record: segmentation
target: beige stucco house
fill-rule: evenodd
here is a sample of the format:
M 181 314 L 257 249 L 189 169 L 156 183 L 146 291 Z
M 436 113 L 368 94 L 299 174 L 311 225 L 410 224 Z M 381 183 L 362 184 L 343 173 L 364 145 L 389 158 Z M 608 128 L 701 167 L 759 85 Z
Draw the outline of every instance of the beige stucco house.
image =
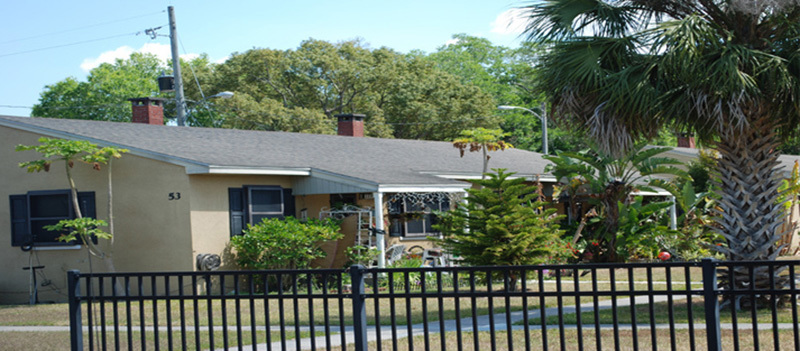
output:
M 35 152 L 14 152 L 15 145 L 35 145 L 40 137 L 87 140 L 97 144 L 127 148 L 131 152 L 112 162 L 115 239 L 112 258 L 117 271 L 194 271 L 196 255 L 207 253 L 221 255 L 223 269 L 234 269 L 227 247 L 231 236 L 241 233 L 242 228 L 265 217 L 293 216 L 311 218 L 329 214 L 342 203 L 356 215 L 347 217 L 356 234 L 346 237 L 344 245 L 352 245 L 369 226 L 385 230 L 387 234 L 366 238 L 382 249 L 398 241 L 413 246 L 432 234 L 428 216 L 411 221 L 396 220 L 405 212 L 445 208 L 460 200 L 469 184 L 463 180 L 480 177 L 481 159 L 477 152 L 463 156 L 447 142 L 369 138 L 363 136 L 362 116 L 352 114 L 340 117 L 340 131 L 349 135 L 325 135 L 166 126 L 161 124 L 159 101 L 135 101 L 134 114 L 140 123 L 130 123 L 0 116 L 0 185 L 0 217 L 0 280 L 0 303 L 20 303 L 29 301 L 32 278 L 30 267 L 35 267 L 40 301 L 58 301 L 66 299 L 65 272 L 72 269 L 106 271 L 107 267 L 98 259 L 90 259 L 81 246 L 60 243 L 40 226 L 72 216 L 64 167 L 54 166 L 49 172 L 29 174 L 16 164 L 39 157 Z M 80 163 L 73 168 L 83 212 L 95 213 L 97 218 L 108 220 L 107 168 L 97 171 Z M 490 168 L 506 168 L 532 180 L 555 181 L 543 176 L 547 162 L 537 153 L 513 149 L 492 153 Z M 323 266 L 342 265 L 342 258 L 335 253 Z M 109 242 L 100 240 L 99 245 L 110 252 Z

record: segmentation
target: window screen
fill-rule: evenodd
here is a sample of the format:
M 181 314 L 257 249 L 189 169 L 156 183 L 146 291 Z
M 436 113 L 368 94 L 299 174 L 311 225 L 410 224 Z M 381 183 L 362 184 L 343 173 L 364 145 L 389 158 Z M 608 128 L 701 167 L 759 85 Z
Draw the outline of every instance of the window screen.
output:
M 245 186 L 241 188 L 228 188 L 230 217 L 231 235 L 238 235 L 242 234 L 242 230 L 247 228 L 247 224 L 255 225 L 267 218 L 282 218 L 295 215 L 295 210 L 294 197 L 291 189 L 285 189 L 278 186 Z

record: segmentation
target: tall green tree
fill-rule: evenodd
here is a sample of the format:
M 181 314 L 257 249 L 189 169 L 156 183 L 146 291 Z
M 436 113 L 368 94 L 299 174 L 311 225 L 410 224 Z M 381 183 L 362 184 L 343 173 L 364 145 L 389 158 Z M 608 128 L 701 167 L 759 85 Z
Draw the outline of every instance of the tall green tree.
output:
M 555 209 L 544 209 L 545 203 L 536 201 L 538 194 L 537 187 L 525 184 L 525 178 L 510 178 L 515 173 L 507 173 L 502 169 L 498 169 L 486 179 L 470 181 L 481 188 L 472 188 L 467 190 L 466 204 L 440 216 L 440 224 L 436 227 L 443 233 L 443 239 L 435 239 L 448 251 L 465 263 L 471 265 L 527 265 L 543 263 L 556 254 L 557 246 L 551 244 L 560 238 L 563 231 L 559 230 Z M 511 272 L 510 289 L 514 291 L 519 277 L 518 272 Z
M 528 42 L 524 43 L 520 48 L 512 49 L 494 44 L 487 39 L 463 34 L 454 34 L 452 38 L 452 42 L 442 46 L 428 56 L 436 65 L 440 69 L 456 76 L 464 83 L 476 86 L 493 97 L 495 103 L 511 105 L 528 106 L 536 103 L 542 97 L 524 90 L 526 86 L 530 86 L 535 78 L 535 69 L 533 64 L 539 52 L 538 45 Z
M 33 106 L 31 116 L 41 117 L 118 121 L 131 121 L 131 108 L 127 98 L 148 97 L 158 93 L 157 78 L 163 71 L 169 71 L 165 64 L 152 54 L 133 53 L 128 59 L 117 59 L 113 64 L 105 63 L 91 70 L 85 82 L 79 81 L 72 77 L 67 78 L 54 84 L 45 86 L 44 90 L 40 95 L 39 102 Z
M 527 7 L 530 17 L 528 39 L 549 46 L 540 66 L 541 87 L 557 111 L 556 116 L 590 136 L 607 154 L 624 155 L 638 140 L 651 137 L 664 125 L 692 132 L 719 152 L 716 182 L 719 188 L 717 226 L 729 244 L 719 249 L 731 260 L 774 260 L 779 253 L 780 228 L 783 216 L 778 201 L 780 181 L 777 170 L 780 141 L 795 134 L 800 117 L 800 60 L 800 3 L 794 1 L 738 0 L 714 1 L 651 1 L 554 0 L 534 3 Z M 758 268 L 759 282 L 768 273 Z
M 518 48 L 513 49 L 493 44 L 487 39 L 463 34 L 457 34 L 452 36 L 453 42 L 440 47 L 427 57 L 439 68 L 458 77 L 462 83 L 472 85 L 491 95 L 493 108 L 500 105 L 510 105 L 535 109 L 543 99 L 543 95 L 533 90 L 537 77 L 536 64 L 542 52 L 542 45 L 531 42 L 525 42 Z M 500 126 L 507 135 L 504 140 L 514 145 L 518 148 L 542 152 L 542 124 L 539 118 L 529 113 L 519 110 L 512 110 L 501 114 L 502 121 Z M 549 143 L 553 151 L 578 151 L 587 147 L 579 134 L 551 125 L 549 132 Z
M 492 103 L 490 97 L 477 87 L 460 82 L 458 78 L 437 68 L 422 56 L 414 54 L 404 55 L 387 48 L 371 49 L 358 41 L 335 43 L 309 39 L 293 50 L 253 49 L 243 53 L 237 53 L 215 69 L 216 81 L 206 90 L 235 92 L 236 96 L 229 101 L 218 102 L 214 105 L 237 116 L 226 116 L 225 126 L 241 128 L 306 131 L 331 133 L 335 131 L 335 113 L 363 113 L 367 115 L 365 122 L 366 131 L 369 136 L 443 140 L 455 138 L 459 130 L 480 126 L 497 126 L 497 120 L 490 117 Z

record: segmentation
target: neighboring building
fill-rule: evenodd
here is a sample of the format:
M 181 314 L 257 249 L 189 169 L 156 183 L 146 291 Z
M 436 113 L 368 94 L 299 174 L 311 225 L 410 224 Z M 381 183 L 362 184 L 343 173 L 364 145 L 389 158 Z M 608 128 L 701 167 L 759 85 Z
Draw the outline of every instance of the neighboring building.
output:
M 262 218 L 288 216 L 316 218 L 344 205 L 352 215 L 344 222 L 352 227 L 341 245 L 325 248 L 334 253 L 322 266 L 342 266 L 344 248 L 366 237 L 367 226 L 385 227 L 390 235 L 383 247 L 399 241 L 407 245 L 424 244 L 432 233 L 430 209 L 447 209 L 463 197 L 464 189 L 471 185 L 463 180 L 479 178 L 482 167 L 480 153 L 468 153 L 462 158 L 449 142 L 368 138 L 363 136 L 363 115 L 341 115 L 339 130 L 351 136 L 161 126 L 161 102 L 155 99 L 132 99 L 136 123 L 0 116 L 0 181 L 3 185 L 0 194 L 0 212 L 0 263 L 5 268 L 0 275 L 0 303 L 28 302 L 31 276 L 27 266 L 45 266 L 37 271 L 41 301 L 65 300 L 65 271 L 73 269 L 88 271 L 87 252 L 80 246 L 62 244 L 40 226 L 73 216 L 64 167 L 56 163 L 48 173 L 28 174 L 16 164 L 40 157 L 34 152 L 14 152 L 15 145 L 36 145 L 40 137 L 86 140 L 102 145 L 127 148 L 131 152 L 113 163 L 115 229 L 114 262 L 117 271 L 194 271 L 196 255 L 206 253 L 221 255 L 224 269 L 234 269 L 228 248 L 229 238 Z M 107 168 L 97 171 L 80 163 L 73 168 L 83 210 L 107 221 Z M 542 175 L 547 162 L 537 153 L 511 149 L 491 153 L 490 168 L 505 168 L 533 181 Z M 107 271 L 101 260 L 92 259 L 94 272 Z M 425 212 L 411 220 L 402 220 L 407 211 Z M 108 248 L 108 242 L 100 240 L 101 247 Z

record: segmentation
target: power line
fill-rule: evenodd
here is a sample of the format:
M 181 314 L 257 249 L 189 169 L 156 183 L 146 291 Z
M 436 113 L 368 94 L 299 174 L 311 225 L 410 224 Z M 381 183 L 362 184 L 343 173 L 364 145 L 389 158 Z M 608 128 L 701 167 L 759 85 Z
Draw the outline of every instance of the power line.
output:
M 17 52 L 5 54 L 1 54 L 0 57 L 4 57 L 22 54 L 41 51 L 70 46 L 105 40 L 126 36 L 139 34 L 141 32 L 133 32 L 131 33 L 121 34 L 112 36 L 82 41 L 65 44 L 47 47 Z
M 201 96 L 204 101 L 206 98 L 198 79 L 193 68 L 193 65 L 191 61 L 188 61 L 188 65 L 193 76 Z M 184 55 L 188 55 L 188 54 L 182 42 L 178 36 L 179 41 L 182 51 L 183 49 Z
M 115 20 L 94 24 L 63 30 L 21 38 L 0 42 L 0 44 L 4 44 L 22 41 L 44 37 L 59 34 L 90 28 L 111 24 L 117 23 L 134 19 L 150 16 L 156 14 L 163 13 L 166 11 L 162 10 L 163 11 L 154 12 L 126 18 Z

